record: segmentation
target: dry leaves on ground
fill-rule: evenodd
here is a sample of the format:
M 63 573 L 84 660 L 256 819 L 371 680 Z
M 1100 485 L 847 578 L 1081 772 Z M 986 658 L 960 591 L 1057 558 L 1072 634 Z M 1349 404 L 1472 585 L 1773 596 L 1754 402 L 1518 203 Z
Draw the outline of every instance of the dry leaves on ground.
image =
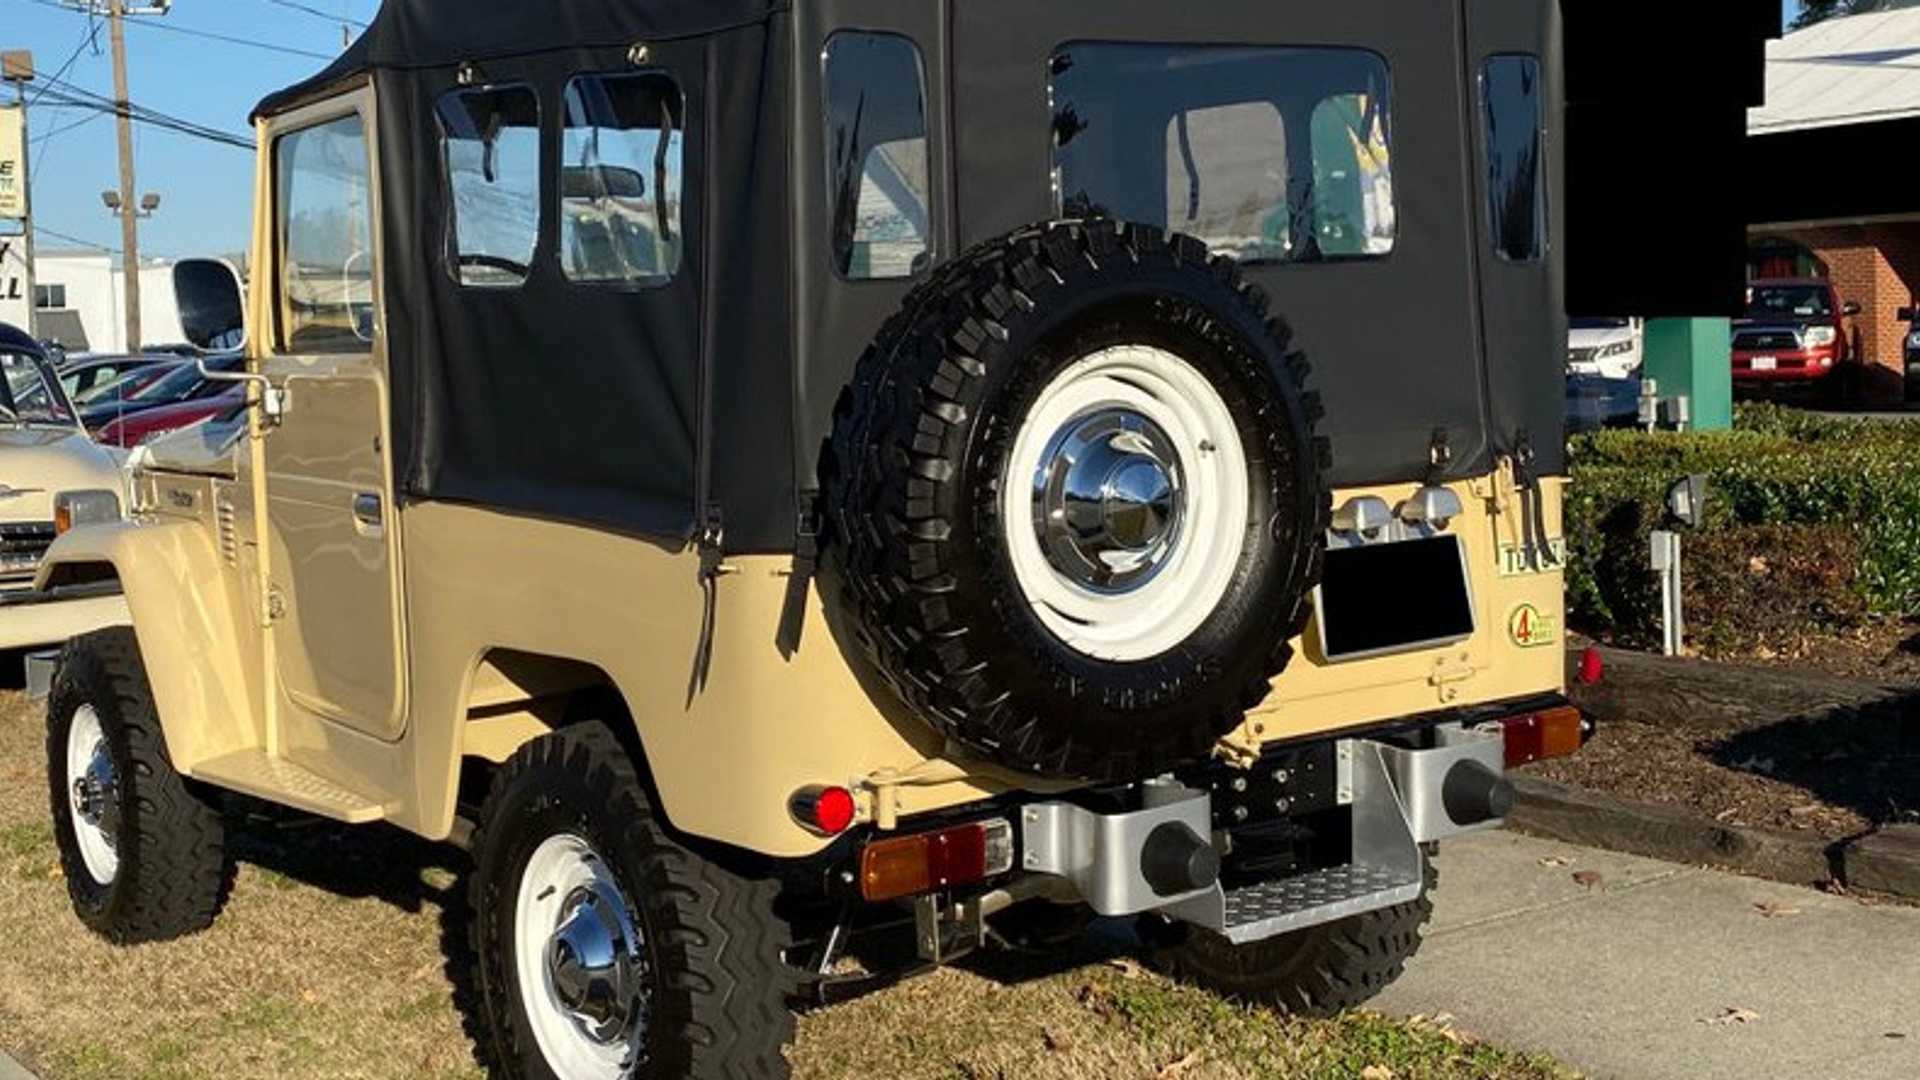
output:
M 1710 1026 L 1743 1025 L 1759 1020 L 1761 1015 L 1756 1012 L 1745 1008 L 1730 1007 L 1715 1017 L 1704 1018 L 1698 1022 Z
M 1589 889 L 1593 889 L 1602 885 L 1604 881 L 1603 875 L 1596 871 L 1588 870 L 1576 871 L 1571 876 L 1573 881 Z
M 1801 909 L 1791 905 L 1773 901 L 1762 901 L 1754 904 L 1754 908 L 1762 917 L 1771 918 L 1789 917 L 1801 914 Z

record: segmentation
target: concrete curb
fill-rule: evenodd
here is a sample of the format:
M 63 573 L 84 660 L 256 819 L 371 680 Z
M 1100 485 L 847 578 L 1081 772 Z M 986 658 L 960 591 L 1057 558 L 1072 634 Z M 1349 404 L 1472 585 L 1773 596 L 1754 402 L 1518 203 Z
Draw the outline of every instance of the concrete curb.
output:
M 1803 885 L 1830 882 L 1920 900 L 1920 826 L 1895 825 L 1853 840 L 1831 841 L 1813 835 L 1726 824 L 1693 812 L 1663 805 L 1634 802 L 1526 776 L 1514 776 L 1515 804 L 1507 825 L 1533 835 L 1688 864 L 1712 865 L 1784 882 Z
M 3 1051 L 0 1051 L 0 1080 L 36 1080 L 36 1077 Z

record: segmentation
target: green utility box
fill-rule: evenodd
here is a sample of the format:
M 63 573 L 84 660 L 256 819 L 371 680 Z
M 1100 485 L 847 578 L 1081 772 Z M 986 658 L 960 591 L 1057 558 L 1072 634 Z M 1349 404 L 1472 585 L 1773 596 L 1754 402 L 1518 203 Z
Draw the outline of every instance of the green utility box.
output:
M 1670 399 L 1684 394 L 1690 401 L 1690 429 L 1713 430 L 1730 428 L 1732 421 L 1731 357 L 1730 321 L 1725 318 L 1665 318 L 1646 321 L 1644 375 L 1656 381 L 1660 398 Z

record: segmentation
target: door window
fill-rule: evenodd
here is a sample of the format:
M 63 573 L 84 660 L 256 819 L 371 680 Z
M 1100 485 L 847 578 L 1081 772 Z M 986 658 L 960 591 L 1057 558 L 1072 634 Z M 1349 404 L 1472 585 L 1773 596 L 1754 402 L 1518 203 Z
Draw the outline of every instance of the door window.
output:
M 281 346 L 290 353 L 364 352 L 375 337 L 375 293 L 372 190 L 365 123 L 357 112 L 281 136 L 275 146 L 278 266 Z
M 1104 216 L 1165 227 L 1203 239 L 1218 253 L 1249 263 L 1380 256 L 1392 251 L 1397 228 L 1390 157 L 1389 74 L 1384 59 L 1369 51 L 1339 48 L 1203 46 L 1084 42 L 1062 46 L 1052 57 L 1049 90 L 1053 116 L 1053 184 L 1059 213 L 1072 217 Z
M 907 37 L 886 33 L 840 32 L 830 37 L 823 52 L 823 93 L 831 251 L 836 271 L 854 280 L 911 277 L 926 265 L 930 248 L 928 139 L 924 72 L 918 47 Z
M 532 90 L 523 86 L 454 91 L 442 97 L 437 110 L 442 135 L 443 157 L 451 199 L 449 256 L 456 279 L 466 285 L 517 285 L 524 281 L 531 266 L 539 234 L 539 104 Z
M 1515 54 L 1495 56 L 1486 61 L 1480 76 L 1491 237 L 1496 251 L 1511 261 L 1532 261 L 1542 257 L 1546 248 L 1547 220 L 1543 151 L 1545 122 L 1540 63 L 1535 57 Z
M 670 281 L 680 265 L 684 243 L 681 228 L 685 102 L 675 82 L 663 73 L 625 75 L 584 75 L 570 80 L 565 92 L 560 183 L 560 257 L 565 276 L 574 281 L 659 286 Z

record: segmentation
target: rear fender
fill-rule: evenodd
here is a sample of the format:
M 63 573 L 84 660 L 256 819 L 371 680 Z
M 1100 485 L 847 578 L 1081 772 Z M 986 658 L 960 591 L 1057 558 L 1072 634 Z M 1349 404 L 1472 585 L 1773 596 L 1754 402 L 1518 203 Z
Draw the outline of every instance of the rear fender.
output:
M 251 685 L 260 668 L 251 645 L 258 639 L 240 620 L 246 606 L 237 594 L 238 573 L 224 561 L 207 529 L 195 521 L 163 521 L 156 523 L 119 522 L 78 527 L 60 536 L 49 549 L 36 576 L 36 589 L 117 577 L 124 593 L 173 765 L 190 776 L 196 763 L 261 744 L 263 727 Z

